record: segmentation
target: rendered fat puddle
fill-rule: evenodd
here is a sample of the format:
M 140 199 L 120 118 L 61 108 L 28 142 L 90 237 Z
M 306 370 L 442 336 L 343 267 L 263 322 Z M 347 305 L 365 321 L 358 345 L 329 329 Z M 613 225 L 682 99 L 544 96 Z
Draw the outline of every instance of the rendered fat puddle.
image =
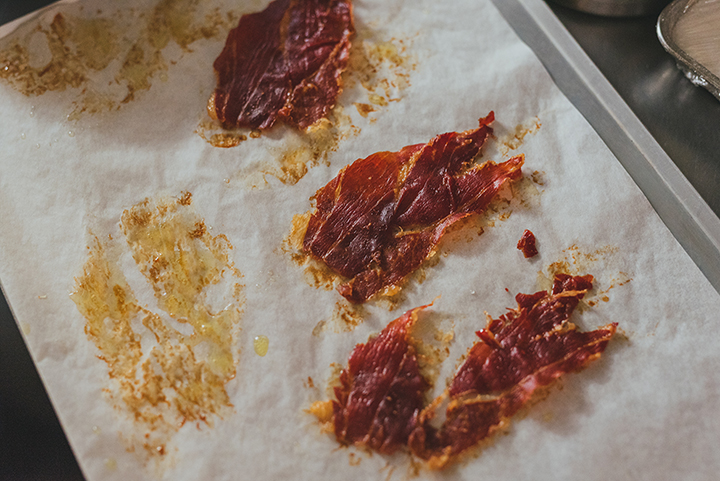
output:
M 269 340 L 267 336 L 263 335 L 259 335 L 254 338 L 253 344 L 255 352 L 258 356 L 263 357 L 267 354 L 269 347 Z
M 129 451 L 143 448 L 147 456 L 168 454 L 173 434 L 187 423 L 212 427 L 215 420 L 231 413 L 231 405 L 226 389 L 227 383 L 235 377 L 238 361 L 237 342 L 244 299 L 241 278 L 230 257 L 233 247 L 224 235 L 211 236 L 202 219 L 191 208 L 191 195 L 187 192 L 181 197 L 140 202 L 122 213 L 120 224 L 126 242 L 109 240 L 105 243 L 95 236 L 88 250 L 89 256 L 70 296 L 86 320 L 85 333 L 98 349 L 98 357 L 107 364 L 109 381 L 106 391 L 112 402 L 135 426 L 134 434 L 123 433 L 130 443 Z M 120 261 L 123 249 L 128 249 L 137 269 L 157 302 L 157 309 L 141 305 L 122 270 Z

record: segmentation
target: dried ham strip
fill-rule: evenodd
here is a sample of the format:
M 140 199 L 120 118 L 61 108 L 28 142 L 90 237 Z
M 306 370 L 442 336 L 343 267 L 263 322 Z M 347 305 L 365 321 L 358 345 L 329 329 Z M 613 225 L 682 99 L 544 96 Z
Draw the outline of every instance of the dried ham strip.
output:
M 333 401 L 333 424 L 337 440 L 343 444 L 363 445 L 383 453 L 390 454 L 406 444 L 409 435 L 415 425 L 415 421 L 424 404 L 423 397 L 429 385 L 421 375 L 414 349 L 409 343 L 409 330 L 417 318 L 417 312 L 427 305 L 408 312 L 388 325 L 378 336 L 364 344 L 357 345 L 350 356 L 347 369 L 342 371 L 340 377 L 341 386 L 335 387 L 336 401 Z
M 306 128 L 325 116 L 334 105 L 341 89 L 340 77 L 348 62 L 351 36 L 354 32 L 351 1 L 347 0 L 275 0 L 262 12 L 244 15 L 236 28 L 230 31 L 224 49 L 214 63 L 218 85 L 208 105 L 209 114 L 227 126 L 266 129 L 272 127 L 277 120 L 282 120 L 291 125 Z
M 416 355 L 408 336 L 420 308 L 411 311 L 389 324 L 377 337 L 355 348 L 335 390 L 332 421 L 337 440 L 344 445 L 360 445 L 385 453 L 391 453 L 406 445 L 414 455 L 427 461 L 429 468 L 440 469 L 493 433 L 530 400 L 538 389 L 549 385 L 563 374 L 581 370 L 602 354 L 616 329 L 615 323 L 587 332 L 579 332 L 568 319 L 592 284 L 592 276 L 572 276 L 557 274 L 552 291 L 516 295 L 518 307 L 493 320 L 477 333 L 480 340 L 469 349 L 465 361 L 454 377 L 446 393 L 428 405 L 423 400 L 429 384 L 420 374 Z M 430 424 L 438 406 L 449 397 L 445 421 L 439 429 Z
M 431 255 L 448 227 L 464 217 L 483 211 L 505 183 L 521 177 L 522 155 L 499 164 L 488 162 L 482 165 L 471 165 L 485 141 L 492 133 L 491 124 L 495 117 L 492 113 L 480 120 L 479 128 L 459 133 L 453 132 L 437 136 L 428 143 L 408 146 L 397 152 L 380 152 L 356 161 L 342 170 L 337 177 L 315 194 L 316 209 L 310 219 L 303 243 L 304 250 L 315 258 L 323 260 L 333 271 L 349 279 L 338 291 L 351 302 L 361 303 L 383 289 L 396 287 Z
M 592 276 L 572 276 L 557 274 L 551 293 L 543 291 L 531 295 L 517 294 L 518 308 L 490 321 L 486 328 L 476 332 L 480 340 L 469 351 L 466 360 L 454 377 L 446 394 L 450 399 L 446 412 L 446 420 L 438 430 L 428 423 L 435 415 L 435 402 L 419 416 L 418 425 L 410 436 L 409 445 L 413 453 L 426 460 L 431 468 L 442 468 L 459 455 L 488 436 L 527 403 L 538 389 L 549 385 L 563 374 L 580 370 L 599 357 L 616 331 L 616 324 L 610 324 L 593 331 L 580 332 L 567 320 L 592 284 Z

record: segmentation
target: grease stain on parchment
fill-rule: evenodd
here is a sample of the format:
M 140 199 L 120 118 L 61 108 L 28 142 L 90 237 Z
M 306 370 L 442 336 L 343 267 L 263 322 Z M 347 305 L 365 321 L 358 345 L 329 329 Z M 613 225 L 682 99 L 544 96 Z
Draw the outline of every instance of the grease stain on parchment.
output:
M 361 117 L 368 117 L 371 113 L 380 111 L 388 106 L 392 102 L 401 101 L 403 93 L 410 85 L 410 73 L 417 67 L 417 59 L 408 49 L 412 43 L 411 39 L 393 38 L 386 40 L 379 39 L 371 29 L 359 29 L 353 42 L 353 47 L 350 54 L 346 84 L 349 89 L 359 84 L 365 92 L 363 101 L 353 103 Z
M 244 302 L 242 276 L 231 260 L 232 245 L 223 234 L 211 236 L 209 229 L 192 208 L 190 193 L 175 199 L 145 200 L 122 212 L 120 224 L 126 244 L 93 236 L 82 274 L 77 277 L 71 297 L 86 321 L 85 333 L 98 350 L 98 357 L 107 364 L 109 378 L 106 392 L 114 406 L 134 428 L 121 434 L 129 444 L 128 450 L 142 452 L 147 460 L 166 456 L 170 451 L 173 435 L 186 424 L 213 427 L 215 420 L 232 414 L 232 406 L 225 387 L 236 375 L 239 352 L 236 348 Z M 157 310 L 141 304 L 123 272 L 122 255 L 130 253 L 135 266 L 145 283 L 145 294 L 152 295 L 157 303 Z
M 359 133 L 360 129 L 352 123 L 351 117 L 347 115 L 341 104 L 337 104 L 326 117 L 304 130 L 300 130 L 283 125 L 275 126 L 271 135 L 280 139 L 277 146 L 271 145 L 267 147 L 267 155 L 270 160 L 261 162 L 249 172 L 243 171 L 249 188 L 260 189 L 269 187 L 268 175 L 287 185 L 293 185 L 303 178 L 310 168 L 321 164 L 329 165 L 329 155 L 338 149 L 340 142 Z M 201 121 L 195 131 L 202 138 L 215 147 L 231 148 L 249 140 L 265 136 L 261 131 L 241 128 L 233 129 L 225 129 L 219 123 L 208 118 Z
M 320 262 L 314 259 L 303 250 L 303 242 L 310 219 L 312 215 L 312 211 L 308 211 L 307 213 L 293 215 L 291 230 L 283 240 L 280 246 L 280 253 L 288 256 L 291 261 L 296 265 L 304 269 L 303 273 L 304 279 L 308 285 L 317 289 L 330 290 L 334 289 L 343 281 L 343 277 L 331 270 L 324 262 Z M 317 332 L 313 331 L 316 336 L 325 329 L 316 326 Z M 322 324 L 326 321 L 321 321 L 318 325 Z
M 312 335 L 317 337 L 321 336 L 323 332 L 330 331 L 337 333 L 353 331 L 357 326 L 364 322 L 364 318 L 366 315 L 366 311 L 362 305 L 354 305 L 343 299 L 337 302 L 330 317 L 322 320 L 317 323 L 312 332 Z
M 328 117 L 317 122 L 302 132 L 293 132 L 293 136 L 288 136 L 285 147 L 274 150 L 273 154 L 277 161 L 267 163 L 261 167 L 260 171 L 263 176 L 263 183 L 267 185 L 266 175 L 273 176 L 285 184 L 293 185 L 303 178 L 309 169 L 321 164 L 329 165 L 329 154 L 337 150 L 341 141 L 360 133 L 359 127 L 353 125 L 350 117 L 346 115 L 343 107 L 339 104 L 333 108 Z
M 454 339 L 454 322 L 433 313 L 426 313 L 411 329 L 409 341 L 415 350 L 421 375 L 430 384 L 431 388 L 435 387 L 443 364 L 450 353 L 450 347 Z M 431 396 L 432 388 L 426 395 Z M 428 397 L 428 402 L 433 398 Z
M 517 125 L 513 131 L 502 135 L 497 138 L 500 153 L 503 157 L 507 156 L 510 151 L 520 148 L 523 144 L 527 136 L 536 134 L 540 129 L 542 125 L 538 117 L 535 117 L 525 122 Z
M 632 274 L 620 270 L 614 271 L 610 266 L 614 257 L 618 255 L 620 251 L 618 247 L 609 245 L 593 249 L 585 249 L 574 244 L 562 251 L 561 257 L 556 261 L 548 265 L 544 270 L 538 271 L 536 286 L 538 290 L 551 290 L 554 276 L 559 273 L 577 276 L 600 271 L 604 274 L 599 279 L 597 275 L 593 282 L 593 288 L 587 294 L 580 304 L 579 309 L 595 306 L 601 302 L 610 302 L 609 292 L 614 289 L 625 285 L 633 280 Z
M 156 80 L 166 81 L 170 64 L 177 60 L 167 60 L 164 50 L 173 43 L 184 53 L 191 52 L 190 45 L 201 39 L 222 39 L 237 20 L 237 14 L 230 12 L 223 13 L 217 8 L 203 12 L 201 0 L 161 0 L 149 9 L 125 9 L 106 14 L 100 10 L 93 16 L 78 16 L 67 13 L 57 13 L 48 25 L 41 20 L 30 22 L 4 41 L 0 50 L 0 79 L 26 96 L 39 96 L 51 91 L 76 90 L 67 120 L 77 120 L 84 114 L 93 114 L 120 109 L 122 105 L 138 99 L 139 93 L 150 89 Z

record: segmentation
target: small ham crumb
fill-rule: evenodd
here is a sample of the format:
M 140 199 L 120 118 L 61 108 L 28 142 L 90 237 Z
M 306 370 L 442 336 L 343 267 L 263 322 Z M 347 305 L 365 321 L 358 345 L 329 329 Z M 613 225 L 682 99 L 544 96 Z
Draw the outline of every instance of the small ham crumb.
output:
M 536 239 L 534 235 L 531 231 L 526 229 L 523 234 L 517 245 L 518 250 L 522 251 L 525 258 L 529 258 L 533 257 L 539 253 L 536 247 Z

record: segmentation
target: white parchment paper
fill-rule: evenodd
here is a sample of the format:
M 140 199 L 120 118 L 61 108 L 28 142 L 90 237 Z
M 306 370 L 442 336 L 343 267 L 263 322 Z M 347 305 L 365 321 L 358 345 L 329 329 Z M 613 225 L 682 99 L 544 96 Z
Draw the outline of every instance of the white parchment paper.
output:
M 293 186 L 270 177 L 257 188 L 250 187 L 264 163 L 274 163 L 288 134 L 282 129 L 227 150 L 213 147 L 195 133 L 215 83 L 211 64 L 222 48 L 225 38 L 200 39 L 185 49 L 171 42 L 163 51 L 169 68 L 121 108 L 67 119 L 84 86 L 29 97 L 0 82 L 0 279 L 5 293 L 81 467 L 89 480 L 154 479 L 404 479 L 413 471 L 405 455 L 386 457 L 339 447 L 303 409 L 324 398 L 332 363 L 344 364 L 351 349 L 406 310 L 436 300 L 425 319 L 453 322 L 455 337 L 438 383 L 441 387 L 485 320 L 484 311 L 495 317 L 514 305 L 513 294 L 537 290 L 539 273 L 558 261 L 597 278 L 597 301 L 574 320 L 585 329 L 616 321 L 627 336 L 613 339 L 603 357 L 581 373 L 567 376 L 561 386 L 479 454 L 440 474 L 419 469 L 419 479 L 713 479 L 720 468 L 720 341 L 715 331 L 720 298 L 668 231 L 635 185 L 590 126 L 559 91 L 541 65 L 488 0 L 451 2 L 357 0 L 354 4 L 358 30 L 404 43 L 414 64 L 399 100 L 362 118 L 351 104 L 364 101 L 362 88 L 348 88 L 339 101 L 358 129 Z M 161 462 L 127 450 L 134 424 L 102 392 L 109 386 L 107 367 L 84 332 L 85 321 L 68 295 L 86 260 L 89 231 L 102 238 L 112 235 L 124 249 L 118 224 L 122 211 L 148 197 L 177 196 L 183 191 L 193 192 L 193 209 L 215 233 L 224 233 L 235 247 L 232 260 L 243 275 L 246 297 L 238 346 L 237 376 L 226 386 L 234 409 L 211 426 L 186 425 L 178 430 Z M 507 152 L 499 140 L 486 149 L 486 157 L 499 161 L 521 151 L 526 154 L 525 176 L 538 172 L 537 195 L 511 208 L 511 215 L 478 235 L 471 229 L 452 234 L 423 283 L 411 279 L 401 303 L 390 313 L 384 303 L 370 302 L 361 325 L 349 332 L 312 332 L 319 321 L 331 318 L 340 294 L 308 286 L 303 271 L 281 249 L 294 215 L 310 209 L 309 198 L 346 164 L 372 153 L 427 141 L 439 133 L 472 129 L 491 109 L 496 111 L 498 140 L 539 119 L 541 129 L 526 136 L 518 149 Z M 514 247 L 525 228 L 537 235 L 540 257 L 527 261 Z M 56 8 L 74 15 L 91 15 L 106 2 L 87 1 Z M 253 12 L 268 2 L 256 1 L 238 6 L 218 1 L 219 11 Z M 269 352 L 262 358 L 253 352 L 253 337 L 268 336 Z M 153 303 L 152 292 L 142 294 L 142 278 L 127 271 L 139 296 Z M 141 10 L 154 2 L 137 1 L 112 8 Z M 48 25 L 57 9 L 36 20 Z M 100 82 L 102 71 L 88 82 Z

